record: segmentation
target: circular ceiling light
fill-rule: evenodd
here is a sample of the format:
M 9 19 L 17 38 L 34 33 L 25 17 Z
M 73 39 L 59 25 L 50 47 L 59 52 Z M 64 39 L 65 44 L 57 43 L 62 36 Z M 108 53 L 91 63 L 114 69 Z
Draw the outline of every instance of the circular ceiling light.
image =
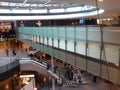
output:
M 72 4 L 50 4 L 50 3 L 43 5 L 45 4 L 41 4 L 37 5 L 37 8 L 35 8 L 36 6 L 36 4 L 32 4 L 29 6 L 26 2 L 23 6 L 19 4 L 20 5 L 13 3 L 14 4 L 10 3 L 10 4 L 6 2 L 1 2 L 0 6 L 4 6 L 8 7 L 8 5 L 13 5 L 14 7 L 18 6 L 18 8 L 2 9 L 0 9 L 0 20 L 27 20 L 42 19 L 42 20 L 45 19 L 61 19 L 76 18 L 91 16 L 99 14 L 97 13 L 98 11 L 100 15 L 102 13 L 105 11 L 102 9 L 100 9 L 93 6 L 88 5 Z

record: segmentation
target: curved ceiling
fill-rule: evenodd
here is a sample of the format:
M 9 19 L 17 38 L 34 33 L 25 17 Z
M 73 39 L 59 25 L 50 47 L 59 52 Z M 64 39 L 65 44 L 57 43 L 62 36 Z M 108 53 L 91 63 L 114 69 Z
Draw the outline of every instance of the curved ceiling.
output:
M 115 15 L 120 15 L 120 7 L 119 3 L 120 5 L 120 0 L 53 0 L 51 1 L 57 3 L 63 2 L 66 3 L 73 3 L 84 4 L 94 6 L 96 6 L 96 1 L 98 2 L 98 7 L 104 9 L 105 11 L 104 15 L 110 16 L 110 15 L 114 16 Z
M 65 8 L 77 6 L 79 5 L 80 6 L 89 5 L 95 7 L 96 7 L 96 1 L 98 4 L 98 8 L 104 9 L 106 11 L 102 14 L 101 15 L 101 16 L 110 17 L 116 17 L 120 15 L 120 8 L 119 6 L 120 0 L 114 0 L 116 1 L 112 0 L 0 0 L 0 9 L 4 9 L 15 10 L 23 9 L 28 10 L 28 9 L 30 10 L 34 9 L 35 11 L 35 9 L 40 10 L 38 9 L 43 9 L 47 8 L 45 9 L 61 8 Z

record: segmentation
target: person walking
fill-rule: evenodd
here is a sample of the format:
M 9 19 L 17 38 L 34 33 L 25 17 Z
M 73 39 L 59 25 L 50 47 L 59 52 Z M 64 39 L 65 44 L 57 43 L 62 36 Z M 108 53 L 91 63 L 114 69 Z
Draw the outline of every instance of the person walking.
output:
M 13 50 L 13 56 L 17 55 L 16 54 L 15 50 Z
M 10 50 L 6 49 L 6 54 L 8 58 L 9 55 L 9 51 Z

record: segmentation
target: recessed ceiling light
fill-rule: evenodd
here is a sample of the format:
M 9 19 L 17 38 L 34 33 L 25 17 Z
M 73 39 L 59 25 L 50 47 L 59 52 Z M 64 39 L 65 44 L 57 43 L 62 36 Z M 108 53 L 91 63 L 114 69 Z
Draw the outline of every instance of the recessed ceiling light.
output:
M 99 0 L 99 2 L 102 2 L 104 0 Z

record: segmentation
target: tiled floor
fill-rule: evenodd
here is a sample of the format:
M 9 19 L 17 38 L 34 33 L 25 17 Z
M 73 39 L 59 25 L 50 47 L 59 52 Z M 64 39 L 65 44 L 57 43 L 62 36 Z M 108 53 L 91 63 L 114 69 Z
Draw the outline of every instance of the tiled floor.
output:
M 56 85 L 55 90 L 120 90 L 120 88 L 117 86 L 112 85 L 108 85 L 108 84 L 100 80 L 99 79 L 97 83 L 93 83 L 89 84 L 79 85 L 76 87 L 62 87 L 64 86 L 58 87 Z M 48 87 L 44 87 L 39 90 L 52 90 L 52 89 L 49 85 L 49 89 Z

